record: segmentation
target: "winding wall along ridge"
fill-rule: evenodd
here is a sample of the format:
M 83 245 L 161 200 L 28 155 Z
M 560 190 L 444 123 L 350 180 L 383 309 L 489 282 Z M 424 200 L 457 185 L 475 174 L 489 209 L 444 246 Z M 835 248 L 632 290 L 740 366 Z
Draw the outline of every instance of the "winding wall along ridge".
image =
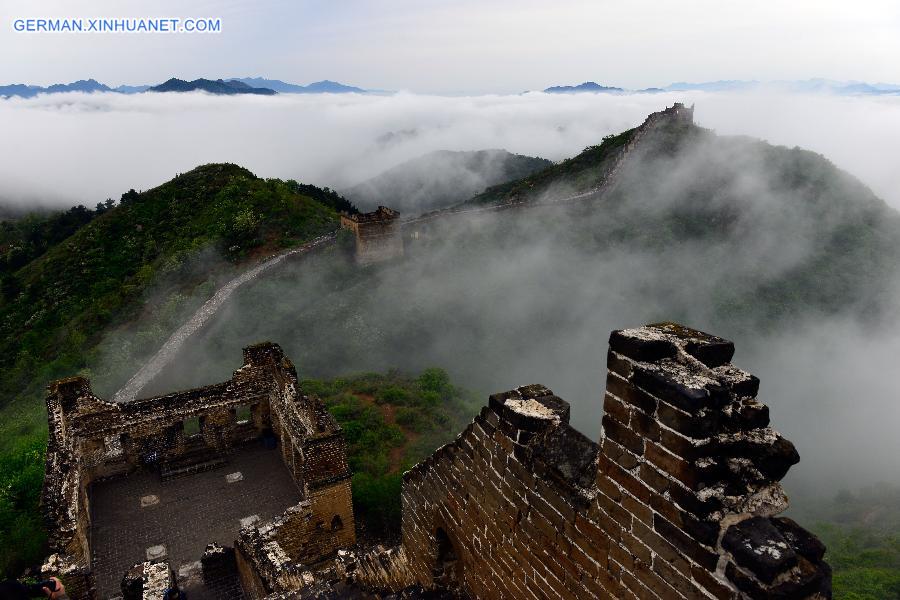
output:
M 126 402 L 134 400 L 143 388 L 170 363 L 186 340 L 203 326 L 224 304 L 235 289 L 282 262 L 286 257 L 304 254 L 312 250 L 334 242 L 337 232 L 331 232 L 297 248 L 275 255 L 226 283 L 205 303 L 195 312 L 187 322 L 176 330 L 149 362 L 144 365 L 112 398 L 117 402 Z M 693 107 L 687 108 L 677 102 L 673 107 L 651 114 L 635 131 L 628 143 L 620 149 L 600 184 L 593 188 L 559 199 L 532 201 L 524 199 L 492 206 L 462 209 L 452 208 L 426 214 L 401 222 L 403 227 L 424 223 L 451 216 L 469 215 L 515 209 L 565 204 L 577 201 L 601 197 L 613 186 L 615 179 L 624 162 L 651 130 L 663 122 L 680 120 L 693 122 Z
M 230 280 L 216 291 L 188 320 L 173 333 L 157 352 L 152 359 L 143 365 L 113 397 L 114 402 L 128 402 L 134 400 L 143 388 L 170 363 L 186 340 L 203 326 L 219 310 L 238 287 L 256 278 L 264 272 L 281 263 L 288 257 L 306 254 L 315 249 L 329 245 L 336 240 L 336 231 L 319 237 L 298 247 L 283 252 L 265 260 Z

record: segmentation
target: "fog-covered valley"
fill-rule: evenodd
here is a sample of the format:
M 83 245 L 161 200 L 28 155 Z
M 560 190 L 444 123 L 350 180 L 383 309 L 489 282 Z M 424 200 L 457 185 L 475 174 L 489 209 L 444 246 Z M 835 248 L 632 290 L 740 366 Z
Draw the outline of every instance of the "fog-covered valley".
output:
M 395 369 L 414 373 L 431 365 L 446 368 L 456 382 L 483 395 L 528 383 L 543 383 L 573 404 L 573 423 L 592 438 L 599 434 L 607 339 L 612 329 L 671 319 L 735 340 L 737 365 L 762 378 L 760 398 L 771 406 L 773 425 L 796 443 L 802 459 L 786 484 L 799 494 L 827 485 L 829 492 L 882 480 L 900 481 L 893 457 L 900 447 L 891 433 L 898 417 L 890 364 L 900 340 L 896 334 L 895 267 L 900 247 L 900 218 L 863 185 L 810 152 L 773 147 L 747 139 L 720 137 L 694 129 L 662 140 L 630 161 L 615 189 L 602 198 L 564 207 L 531 208 L 488 215 L 451 217 L 408 229 L 405 258 L 365 269 L 353 265 L 350 240 L 324 252 L 286 265 L 238 291 L 208 327 L 187 343 L 178 359 L 144 393 L 160 393 L 227 378 L 239 362 L 239 347 L 265 339 L 280 342 L 305 376 L 322 377 Z M 564 180 L 554 193 L 566 194 Z
M 784 483 L 803 522 L 857 522 L 893 512 L 899 475 L 893 359 L 900 344 L 896 270 L 900 249 L 894 156 L 897 146 L 897 98 L 858 98 L 815 95 L 691 94 L 441 97 L 411 95 L 284 98 L 222 98 L 193 94 L 165 98 L 70 94 L 0 102 L 0 114 L 14 143 L 2 151 L 0 194 L 9 212 L 110 201 L 97 208 L 6 224 L 2 287 L 8 355 L 1 383 L 10 398 L 3 414 L 7 461 L 28 461 L 31 499 L 40 487 L 45 431 L 42 396 L 46 381 L 79 373 L 90 378 L 95 392 L 109 399 L 216 290 L 269 254 L 285 251 L 336 228 L 347 201 L 315 185 L 344 190 L 368 181 L 371 202 L 402 206 L 404 217 L 457 201 L 508 176 L 527 177 L 473 197 L 473 205 L 516 200 L 553 203 L 599 183 L 608 158 L 630 138 L 622 133 L 677 99 L 696 103 L 695 126 L 665 133 L 626 159 L 611 188 L 575 203 L 442 218 L 405 228 L 406 257 L 363 269 L 353 263 L 353 237 L 343 233 L 335 246 L 284 262 L 237 290 L 140 396 L 225 380 L 240 363 L 240 347 L 267 339 L 281 344 L 314 389 L 330 389 L 320 378 L 400 370 L 408 388 L 425 367 L 446 368 L 454 384 L 472 390 L 478 400 L 453 404 L 453 419 L 433 422 L 441 438 L 417 438 L 420 452 L 448 440 L 488 394 L 527 383 L 542 382 L 572 404 L 574 425 L 592 439 L 599 435 L 608 332 L 649 322 L 676 321 L 735 340 L 735 364 L 761 378 L 760 399 L 771 407 L 772 424 L 797 446 L 801 459 Z M 522 155 L 500 169 L 476 151 L 493 147 Z M 16 531 L 40 532 L 35 499 L 16 512 L 29 523 Z M 22 561 L 14 550 L 0 560 Z M 54 162 L 52 178 L 40 160 Z

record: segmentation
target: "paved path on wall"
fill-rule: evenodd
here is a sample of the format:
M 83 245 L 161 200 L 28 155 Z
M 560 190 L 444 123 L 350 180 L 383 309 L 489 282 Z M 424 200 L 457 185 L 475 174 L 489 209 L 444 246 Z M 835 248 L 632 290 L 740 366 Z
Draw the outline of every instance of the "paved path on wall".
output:
M 560 199 L 548 201 L 519 201 L 482 207 L 461 209 L 449 209 L 412 218 L 401 222 L 401 226 L 405 227 L 453 216 L 462 216 L 504 211 L 505 210 L 557 205 L 589 198 L 598 194 L 602 193 L 602 189 L 598 187 L 582 193 Z
M 96 576 L 99 595 L 102 600 L 121 595 L 120 584 L 125 571 L 135 564 L 147 560 L 147 550 L 154 546 L 165 545 L 167 560 L 176 574 L 201 558 L 207 544 L 214 541 L 225 546 L 233 546 L 241 527 L 241 519 L 257 514 L 264 523 L 301 500 L 300 492 L 278 451 L 253 445 L 228 454 L 228 463 L 221 468 L 163 482 L 156 472 L 139 471 L 128 476 L 92 484 L 90 491 L 92 568 Z M 243 474 L 240 481 L 228 483 L 225 476 L 235 472 Z M 153 495 L 159 502 L 142 507 L 141 499 Z
M 174 332 L 152 358 L 140 368 L 122 388 L 114 394 L 113 400 L 117 402 L 126 402 L 134 400 L 143 388 L 159 374 L 174 358 L 186 340 L 206 324 L 226 302 L 235 290 L 242 285 L 257 278 L 261 274 L 281 263 L 289 257 L 307 254 L 313 250 L 333 243 L 336 238 L 336 232 L 331 232 L 303 245 L 281 253 L 267 259 L 230 280 L 217 290 L 213 296 L 208 300 L 181 326 Z

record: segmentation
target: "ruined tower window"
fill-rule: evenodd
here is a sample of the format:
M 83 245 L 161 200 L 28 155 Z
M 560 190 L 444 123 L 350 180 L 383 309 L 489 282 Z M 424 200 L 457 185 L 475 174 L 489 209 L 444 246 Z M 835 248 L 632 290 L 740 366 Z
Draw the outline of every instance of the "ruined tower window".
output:
M 249 424 L 251 417 L 251 405 L 242 405 L 235 408 L 235 420 L 238 425 Z
M 193 417 L 183 420 L 183 431 L 185 436 L 188 437 L 199 435 L 200 431 L 200 417 Z
M 338 515 L 335 515 L 331 522 L 331 531 L 337 531 L 343 529 L 343 523 L 341 519 Z

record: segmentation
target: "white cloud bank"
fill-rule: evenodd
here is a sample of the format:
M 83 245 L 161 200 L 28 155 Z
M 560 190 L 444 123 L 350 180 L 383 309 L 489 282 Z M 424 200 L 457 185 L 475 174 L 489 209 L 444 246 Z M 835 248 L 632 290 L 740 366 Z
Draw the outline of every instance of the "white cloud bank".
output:
M 575 154 L 609 134 L 637 125 L 645 115 L 677 100 L 696 103 L 696 121 L 721 133 L 751 135 L 779 144 L 804 147 L 824 154 L 840 167 L 856 175 L 893 206 L 900 207 L 900 175 L 894 158 L 900 154 L 900 97 L 848 97 L 758 94 L 712 94 L 695 92 L 637 95 L 549 95 L 541 93 L 460 97 L 426 96 L 403 93 L 391 96 L 336 95 L 257 97 L 222 97 L 203 94 L 66 94 L 0 101 L 0 127 L 5 139 L 0 151 L 0 200 L 68 206 L 79 202 L 90 206 L 108 197 L 116 198 L 129 188 L 148 189 L 198 165 L 226 161 L 242 164 L 261 176 L 287 178 L 341 189 L 406 160 L 436 149 L 465 150 L 496 148 L 559 160 Z

